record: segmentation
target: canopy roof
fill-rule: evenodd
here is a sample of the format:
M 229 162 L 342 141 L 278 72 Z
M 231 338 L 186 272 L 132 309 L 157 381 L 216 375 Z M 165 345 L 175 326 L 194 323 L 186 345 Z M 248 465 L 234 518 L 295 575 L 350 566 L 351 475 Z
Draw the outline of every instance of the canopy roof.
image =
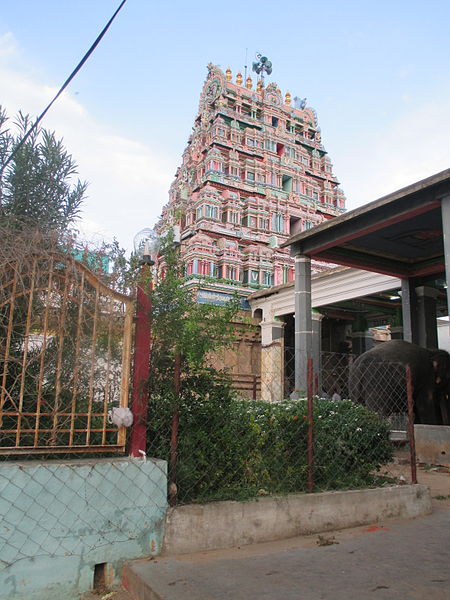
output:
M 286 241 L 282 246 L 290 246 L 293 254 L 301 253 L 315 259 L 390 275 L 401 278 L 436 276 L 445 272 L 443 233 L 441 211 L 441 199 L 450 195 L 450 168 L 439 173 L 372 202 L 364 206 L 322 223 L 312 229 L 300 232 Z

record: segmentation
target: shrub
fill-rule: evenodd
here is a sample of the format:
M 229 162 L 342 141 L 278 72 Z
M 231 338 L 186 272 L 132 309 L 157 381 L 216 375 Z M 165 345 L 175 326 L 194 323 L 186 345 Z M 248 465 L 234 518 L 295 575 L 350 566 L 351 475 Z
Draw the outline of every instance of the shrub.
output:
M 306 400 L 288 400 L 275 404 L 236 398 L 225 380 L 200 374 L 192 378 L 180 398 L 180 424 L 179 428 L 177 474 L 178 499 L 181 503 L 212 500 L 245 499 L 269 493 L 306 492 L 307 470 L 307 411 Z M 385 420 L 363 407 L 348 401 L 335 402 L 316 398 L 314 409 L 314 471 L 316 491 L 374 486 L 382 481 L 377 472 L 381 465 L 392 459 L 393 450 L 389 438 L 389 425 Z M 170 427 L 175 398 L 165 394 L 152 397 L 150 401 L 148 451 L 151 455 L 168 460 L 170 452 Z

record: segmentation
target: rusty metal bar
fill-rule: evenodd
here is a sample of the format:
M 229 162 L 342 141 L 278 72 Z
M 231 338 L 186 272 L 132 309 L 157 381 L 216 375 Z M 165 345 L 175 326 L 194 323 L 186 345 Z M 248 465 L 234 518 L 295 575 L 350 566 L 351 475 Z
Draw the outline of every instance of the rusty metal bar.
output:
M 21 428 L 23 405 L 27 367 L 27 361 L 29 344 L 30 328 L 31 319 L 34 296 L 36 269 L 36 259 L 34 259 L 31 274 L 31 278 L 27 311 L 25 330 L 21 374 L 21 381 L 19 395 L 19 403 L 17 421 L 16 446 L 20 445 Z
M 108 340 L 107 351 L 106 372 L 105 376 L 106 378 L 105 387 L 105 391 L 103 403 L 103 424 L 102 441 L 102 445 L 105 445 L 106 441 L 107 418 L 109 398 L 110 384 L 111 358 L 111 350 L 112 330 L 113 320 L 112 316 L 112 312 L 110 310 L 107 312 L 108 318 Z M 108 306 L 109 308 L 109 301 Z
M 17 271 L 15 268 L 14 272 L 12 292 L 11 293 L 9 305 L 9 315 L 4 358 L 3 363 L 2 386 L 0 394 L 0 427 L 3 421 L 2 414 L 3 408 L 5 401 L 9 356 L 11 341 L 13 326 L 15 299 L 15 294 L 17 287 Z
M 90 441 L 90 433 L 92 414 L 91 416 L 94 390 L 94 383 L 96 359 L 97 327 L 99 315 L 98 314 L 100 290 L 96 287 L 95 292 L 95 300 L 94 317 L 91 342 L 91 364 L 89 380 L 89 386 L 88 413 L 86 431 L 86 445 L 89 445 Z
M 48 280 L 45 298 L 44 318 L 43 325 L 43 338 L 40 353 L 40 364 L 37 399 L 35 427 L 34 446 L 37 448 L 39 439 L 39 433 L 40 417 L 42 402 L 42 393 L 44 377 L 45 358 L 45 354 L 47 346 L 47 337 L 49 313 L 50 301 L 52 293 L 54 262 L 51 258 L 48 273 Z
M 314 460 L 313 437 L 313 360 L 309 357 L 307 365 L 307 420 L 308 424 L 307 437 L 307 462 L 308 468 L 307 489 L 308 493 L 312 493 L 314 489 Z
M 60 309 L 60 316 L 61 314 L 59 325 L 58 348 L 56 366 L 55 391 L 55 395 L 53 411 L 53 431 L 51 437 L 51 445 L 56 445 L 56 437 L 58 426 L 58 414 L 61 389 L 61 376 L 63 355 L 64 339 L 64 331 L 67 312 L 67 306 L 69 282 L 67 268 L 64 269 L 64 286 L 62 302 Z
M 84 271 L 81 275 L 81 279 L 79 289 L 79 302 L 77 320 L 74 366 L 73 384 L 71 408 L 71 419 L 69 441 L 69 446 L 72 446 L 73 442 L 75 422 L 78 383 L 79 377 L 79 358 L 82 333 L 82 324 L 84 300 L 85 282 L 85 274 Z
M 35 447 L 33 446 L 18 448 L 14 447 L 10 448 L 0 447 L 0 455 L 5 455 L 12 456 L 16 455 L 45 454 L 73 454 L 90 452 L 88 453 L 104 453 L 108 452 L 115 453 L 123 453 L 123 446 L 119 445 L 95 446 L 88 446 L 85 445 L 81 446 L 56 446 L 58 447 L 40 446 Z
M 417 484 L 417 473 L 416 456 L 415 443 L 414 420 L 414 411 L 413 388 L 411 370 L 410 366 L 406 365 L 406 381 L 407 393 L 408 415 L 408 434 L 410 455 L 411 479 L 413 484 Z

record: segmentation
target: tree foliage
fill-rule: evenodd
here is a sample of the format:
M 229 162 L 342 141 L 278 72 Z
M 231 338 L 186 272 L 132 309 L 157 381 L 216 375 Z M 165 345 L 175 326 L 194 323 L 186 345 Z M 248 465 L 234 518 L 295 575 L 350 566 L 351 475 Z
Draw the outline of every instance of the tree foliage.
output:
M 6 165 L 8 159 L 31 125 L 30 117 L 20 112 L 15 123 L 15 132 L 9 128 L 9 121 L 5 111 L 0 106 L 0 214 L 2 223 L 19 230 L 36 228 L 44 232 L 53 231 L 61 234 L 70 230 L 79 214 L 81 205 L 88 185 L 79 180 L 71 182 L 77 173 L 77 166 L 72 157 L 65 148 L 62 141 L 57 139 L 54 133 L 38 127 L 17 151 L 12 160 Z
M 42 446 L 67 444 L 67 433 L 61 434 L 65 421 L 74 418 L 73 425 L 85 439 L 85 417 L 66 416 L 73 411 L 84 414 L 88 411 L 90 398 L 99 399 L 106 388 L 109 401 L 117 401 L 121 360 L 120 332 L 115 336 L 116 321 L 109 317 L 108 322 L 101 308 L 102 299 L 86 281 L 80 288 L 80 273 L 76 266 L 76 260 L 83 262 L 108 285 L 122 291 L 127 287 L 127 262 L 123 251 L 115 241 L 96 249 L 88 248 L 77 236 L 75 227 L 87 186 L 76 178 L 77 168 L 75 161 L 55 134 L 44 129 L 35 130 L 25 142 L 21 143 L 30 127 L 30 118 L 20 113 L 12 125 L 0 106 L 0 341 L 0 373 L 4 394 L 3 426 L 11 429 L 10 438 L 3 436 L 0 445 L 7 446 L 17 444 L 15 430 L 19 412 L 23 429 L 32 432 L 21 435 L 21 446 L 32 446 L 34 442 L 34 411 L 53 413 L 56 417 L 41 416 L 37 442 Z M 105 362 L 109 365 L 109 377 L 105 378 Z M 96 311 L 100 317 L 93 323 Z M 91 427 L 97 417 L 91 417 Z M 94 434 L 89 441 L 95 443 Z
M 239 310 L 239 300 L 235 297 L 222 306 L 197 303 L 193 294 L 192 289 L 186 286 L 184 281 L 185 267 L 173 242 L 173 237 L 170 233 L 163 241 L 160 252 L 162 266 L 161 271 L 152 293 L 152 325 L 153 337 L 152 358 L 153 388 L 164 389 L 167 378 L 171 376 L 176 354 L 181 356 L 183 378 L 207 371 L 214 380 L 216 375 L 208 363 L 208 354 L 230 344 L 236 340 L 235 320 Z
M 306 399 L 288 400 L 275 404 L 225 395 L 213 389 L 182 395 L 179 411 L 180 415 L 177 474 L 178 500 L 183 503 L 222 500 L 252 499 L 260 494 L 285 494 L 307 491 L 307 414 L 307 403 Z M 314 429 L 314 471 L 315 491 L 351 489 L 383 485 L 389 480 L 380 468 L 392 459 L 393 447 L 389 439 L 390 427 L 388 422 L 379 415 L 349 401 L 334 402 L 328 399 L 315 398 L 313 415 Z M 152 402 L 148 454 L 164 458 L 170 458 L 170 423 L 173 416 L 165 396 L 154 396 Z
M 77 179 L 77 165 L 61 140 L 56 137 L 55 133 L 38 127 L 21 147 L 18 146 L 31 125 L 31 117 L 20 112 L 11 128 L 6 112 L 0 107 L 0 228 L 3 237 L 7 235 L 11 247 L 29 245 L 33 239 L 32 247 L 43 251 L 58 250 L 70 253 L 85 264 L 108 285 L 118 291 L 130 293 L 134 283 L 134 274 L 125 255 L 125 251 L 115 239 L 112 243 L 103 242 L 98 248 L 83 242 L 74 228 L 86 193 L 87 183 Z M 6 243 L 0 246 L 0 261 L 3 257 L 8 247 Z M 16 148 L 17 150 L 12 160 L 5 165 Z

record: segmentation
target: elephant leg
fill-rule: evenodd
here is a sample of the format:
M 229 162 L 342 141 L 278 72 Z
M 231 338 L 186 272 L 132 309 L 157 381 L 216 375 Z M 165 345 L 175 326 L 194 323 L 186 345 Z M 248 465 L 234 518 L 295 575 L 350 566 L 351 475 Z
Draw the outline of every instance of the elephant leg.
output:
M 414 411 L 415 409 L 415 422 L 418 424 L 441 425 L 442 423 L 440 404 L 439 398 L 436 398 L 431 390 L 424 390 L 422 393 L 418 394 L 415 400 Z
M 450 400 L 448 394 L 441 394 L 439 405 L 441 417 L 441 425 L 450 425 Z

